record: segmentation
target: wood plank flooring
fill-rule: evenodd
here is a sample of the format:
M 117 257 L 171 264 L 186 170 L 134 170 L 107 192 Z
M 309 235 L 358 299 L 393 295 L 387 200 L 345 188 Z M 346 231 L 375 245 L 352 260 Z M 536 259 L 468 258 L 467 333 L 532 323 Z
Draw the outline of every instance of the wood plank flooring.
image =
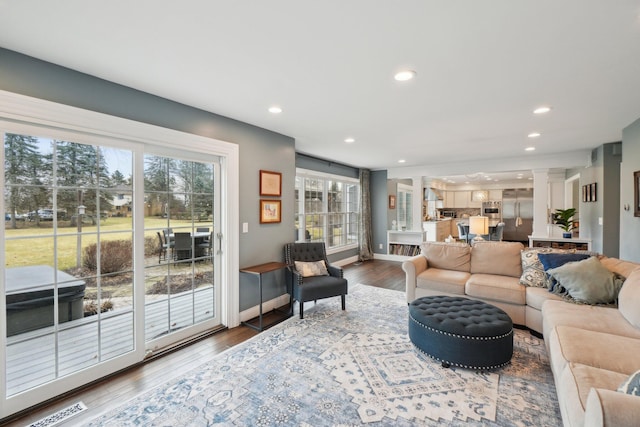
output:
M 209 360 L 212 356 L 232 347 L 258 334 L 258 332 L 246 326 L 241 326 L 231 329 L 223 330 L 189 345 L 131 368 L 78 390 L 59 397 L 51 402 L 23 412 L 19 416 L 8 419 L 0 420 L 0 426 L 15 427 L 28 425 L 57 411 L 81 401 L 87 406 L 87 410 L 60 425 L 68 426 L 81 425 L 96 416 L 168 381 L 199 366 Z M 405 291 L 405 276 L 400 263 L 395 261 L 374 260 L 356 264 L 351 264 L 343 267 L 345 276 L 351 286 L 359 283 L 384 288 Z M 267 324 L 271 320 L 266 316 L 265 320 Z

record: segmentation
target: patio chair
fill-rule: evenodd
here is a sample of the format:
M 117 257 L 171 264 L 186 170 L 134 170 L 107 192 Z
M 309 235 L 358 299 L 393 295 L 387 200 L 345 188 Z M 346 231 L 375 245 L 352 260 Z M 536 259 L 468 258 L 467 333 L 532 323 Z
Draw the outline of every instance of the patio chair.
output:
M 192 258 L 192 238 L 191 233 L 186 232 L 179 232 L 174 234 L 174 242 L 173 251 L 175 260 L 183 260 Z
M 209 228 L 207 227 L 197 227 L 196 230 L 196 232 L 209 232 Z
M 343 272 L 341 268 L 330 265 L 327 259 L 324 242 L 305 243 L 290 243 L 285 245 L 285 261 L 287 265 L 286 279 L 287 283 L 287 290 L 291 296 L 291 311 L 293 307 L 293 300 L 299 301 L 299 309 L 300 319 L 303 319 L 304 302 L 337 296 L 341 296 L 342 304 L 342 310 L 345 310 L 345 297 L 348 292 L 347 280 L 343 278 Z M 324 262 L 324 266 L 314 271 L 314 267 L 319 266 L 318 262 Z
M 159 259 L 158 263 L 161 263 L 162 260 L 167 260 L 167 252 L 170 247 L 164 240 L 163 237 L 160 232 L 157 232 L 157 234 L 159 242 Z
M 213 232 L 211 232 L 208 238 L 205 239 L 201 242 L 196 245 L 196 252 L 202 254 L 197 256 L 209 256 L 209 258 L 212 254 L 213 234 Z

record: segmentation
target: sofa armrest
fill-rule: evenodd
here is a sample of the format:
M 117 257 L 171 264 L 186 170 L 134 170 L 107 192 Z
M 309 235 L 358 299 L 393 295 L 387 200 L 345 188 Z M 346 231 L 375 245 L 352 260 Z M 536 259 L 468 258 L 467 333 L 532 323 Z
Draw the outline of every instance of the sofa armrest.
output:
M 637 426 L 640 418 L 640 397 L 606 389 L 600 389 L 592 388 L 589 393 L 587 400 L 585 412 L 585 427 L 593 427 L 600 426 L 604 427 L 633 426 Z
M 416 277 L 428 268 L 427 258 L 423 255 L 417 255 L 403 262 L 402 267 L 406 274 L 406 294 L 407 302 L 409 303 L 415 300 L 415 289 L 417 286 Z

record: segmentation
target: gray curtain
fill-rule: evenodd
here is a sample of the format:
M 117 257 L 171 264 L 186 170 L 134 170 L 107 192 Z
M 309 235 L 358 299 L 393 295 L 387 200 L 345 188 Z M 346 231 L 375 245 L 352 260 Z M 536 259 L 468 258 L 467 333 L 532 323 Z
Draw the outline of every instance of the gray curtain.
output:
M 371 213 L 370 190 L 370 171 L 367 169 L 359 169 L 360 193 L 360 212 L 359 235 L 360 246 L 359 255 L 359 260 L 362 261 L 370 260 L 374 258 L 372 247 L 372 228 Z

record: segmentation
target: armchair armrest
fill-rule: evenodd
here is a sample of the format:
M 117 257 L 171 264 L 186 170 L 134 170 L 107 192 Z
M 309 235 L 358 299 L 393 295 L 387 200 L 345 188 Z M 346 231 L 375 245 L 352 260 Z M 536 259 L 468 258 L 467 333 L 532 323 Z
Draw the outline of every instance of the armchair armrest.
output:
M 342 268 L 327 264 L 326 265 L 330 276 L 336 277 L 343 278 L 343 272 Z
M 415 300 L 415 289 L 417 286 L 416 277 L 428 268 L 427 258 L 423 255 L 417 255 L 403 262 L 402 267 L 406 274 L 406 292 L 407 304 Z

